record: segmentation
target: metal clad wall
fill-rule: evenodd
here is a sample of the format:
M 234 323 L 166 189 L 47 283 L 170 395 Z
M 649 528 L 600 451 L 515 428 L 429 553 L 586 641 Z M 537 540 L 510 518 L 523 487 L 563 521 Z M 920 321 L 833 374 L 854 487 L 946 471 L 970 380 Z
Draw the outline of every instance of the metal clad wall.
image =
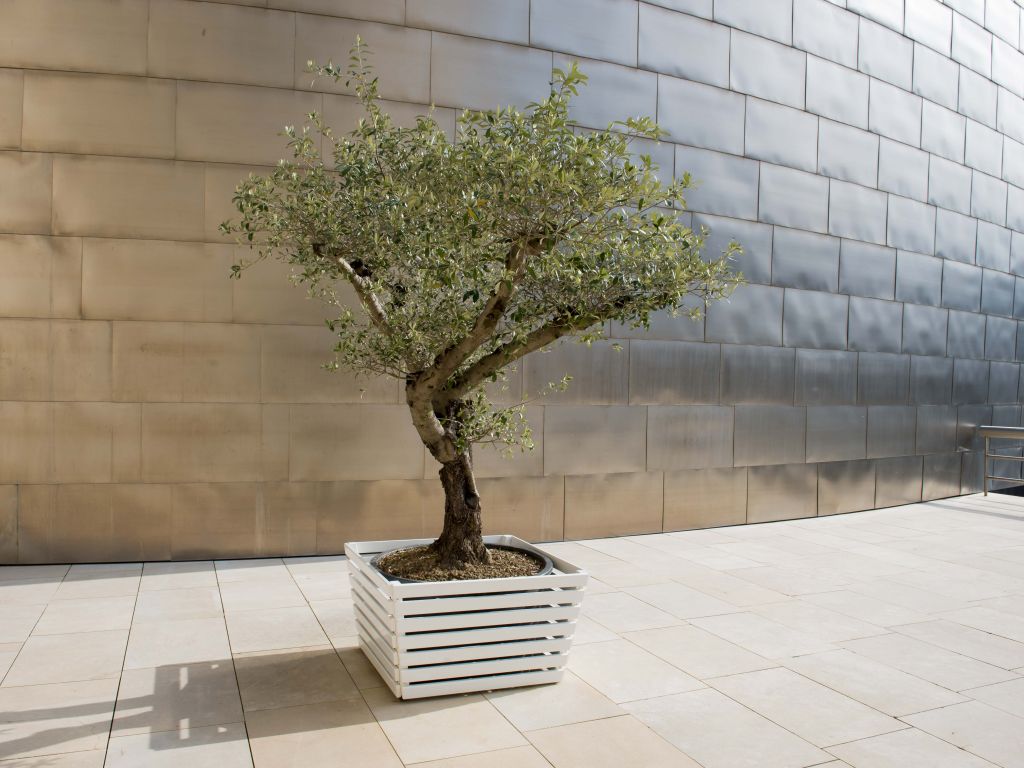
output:
M 224 278 L 237 252 L 217 232 L 240 176 L 272 166 L 283 151 L 278 128 L 318 109 L 340 131 L 358 119 L 358 107 L 342 88 L 303 73 L 308 58 L 342 60 L 357 33 L 370 44 L 388 109 L 405 122 L 434 104 L 436 119 L 452 133 L 457 109 L 529 102 L 545 95 L 551 68 L 577 58 L 591 79 L 573 115 L 587 129 L 633 114 L 652 114 L 670 134 L 666 143 L 644 143 L 667 177 L 691 173 L 696 183 L 688 198 L 694 228 L 706 228 L 711 252 L 739 240 L 747 284 L 697 322 L 659 314 L 649 331 L 611 327 L 613 342 L 560 346 L 519 366 L 498 398 L 507 403 L 569 372 L 571 388 L 530 405 L 537 449 L 505 460 L 489 449 L 477 455 L 488 528 L 538 540 L 711 526 L 845 512 L 975 490 L 980 468 L 972 427 L 988 420 L 1018 426 L 1024 376 L 1024 61 L 1020 5 L 1006 0 L 717 0 L 510 0 L 482 5 L 471 0 L 4 0 L 0 13 L 0 107 L 0 562 L 149 559 L 340 552 L 345 540 L 430 535 L 442 514 L 435 470 L 410 429 L 397 382 L 321 372 L 329 344 L 319 310 L 286 284 L 282 270 L 264 264 L 233 284 Z

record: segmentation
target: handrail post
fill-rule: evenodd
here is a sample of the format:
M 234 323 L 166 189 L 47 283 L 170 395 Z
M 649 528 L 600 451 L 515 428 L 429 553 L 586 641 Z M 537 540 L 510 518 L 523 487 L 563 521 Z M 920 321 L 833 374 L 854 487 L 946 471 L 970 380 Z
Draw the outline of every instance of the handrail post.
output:
M 984 445 L 983 482 L 983 496 L 987 497 L 989 488 L 989 471 L 990 439 L 987 435 L 984 439 L 985 443 Z

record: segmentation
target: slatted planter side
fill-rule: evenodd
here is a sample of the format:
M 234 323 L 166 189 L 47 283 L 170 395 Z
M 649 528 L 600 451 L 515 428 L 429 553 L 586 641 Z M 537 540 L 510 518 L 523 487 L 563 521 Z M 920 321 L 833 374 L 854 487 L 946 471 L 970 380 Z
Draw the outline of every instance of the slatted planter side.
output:
M 557 682 L 563 674 L 587 580 L 586 572 L 513 536 L 485 536 L 485 543 L 519 547 L 551 558 L 555 570 L 547 575 L 461 581 L 405 583 L 388 579 L 369 563 L 376 554 L 393 549 L 429 544 L 431 539 L 346 543 L 360 648 L 398 698 L 409 699 Z

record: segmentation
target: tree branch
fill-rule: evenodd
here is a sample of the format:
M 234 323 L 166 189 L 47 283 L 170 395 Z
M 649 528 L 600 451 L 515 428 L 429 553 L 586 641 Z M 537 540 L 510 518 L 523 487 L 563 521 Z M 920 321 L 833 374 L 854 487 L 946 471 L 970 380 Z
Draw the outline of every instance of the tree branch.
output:
M 325 253 L 324 246 L 319 244 L 312 244 L 313 251 L 319 258 L 329 258 L 335 261 L 353 287 L 362 304 L 376 327 L 385 335 L 391 335 L 391 330 L 387 315 L 379 299 L 374 293 L 368 281 L 357 273 L 351 263 L 343 257 L 333 253 L 329 254 Z

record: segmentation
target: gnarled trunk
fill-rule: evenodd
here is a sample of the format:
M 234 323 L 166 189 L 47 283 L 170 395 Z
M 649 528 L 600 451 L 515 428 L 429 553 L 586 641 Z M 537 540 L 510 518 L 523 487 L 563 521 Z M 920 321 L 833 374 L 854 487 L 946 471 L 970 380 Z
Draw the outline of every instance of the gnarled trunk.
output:
M 471 456 L 468 451 L 458 455 L 456 459 L 442 464 L 439 474 L 445 494 L 445 513 L 442 533 L 432 546 L 443 567 L 456 568 L 469 564 L 487 563 L 491 560 L 482 538 L 481 507 L 473 473 Z

